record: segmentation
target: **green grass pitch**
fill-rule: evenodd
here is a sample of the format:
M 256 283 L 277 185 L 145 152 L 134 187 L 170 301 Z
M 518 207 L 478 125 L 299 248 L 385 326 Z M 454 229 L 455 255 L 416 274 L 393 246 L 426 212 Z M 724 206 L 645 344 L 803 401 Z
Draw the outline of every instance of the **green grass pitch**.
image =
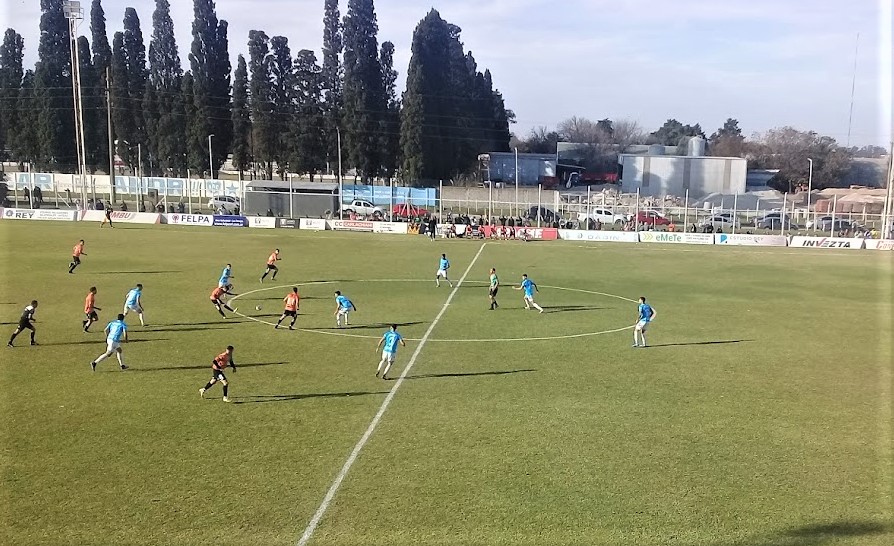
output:
M 488 242 L 439 320 L 309 541 L 310 545 L 771 545 L 892 544 L 892 253 L 654 245 Z M 4 222 L 0 224 L 0 317 L 5 343 L 24 305 L 37 298 L 37 347 L 29 347 L 26 333 L 0 355 L 0 545 L 295 545 L 350 454 L 397 382 L 376 379 L 377 339 L 393 321 L 408 340 L 391 374 L 401 374 L 452 291 L 433 282 L 440 252 L 448 253 L 455 284 L 480 250 L 481 242 L 457 240 L 430 242 L 423 237 L 300 231 L 121 226 L 113 230 L 90 223 Z M 120 311 L 128 288 L 143 283 L 147 328 L 129 316 L 131 342 L 124 345 L 127 372 L 108 359 L 92 374 L 88 363 L 105 349 L 102 327 Z M 238 372 L 229 372 L 231 404 L 222 403 L 219 384 L 202 401 L 197 391 L 210 377 L 209 361 L 228 344 L 234 345 Z M 226 262 L 232 262 L 238 310 L 251 318 L 221 319 L 207 298 Z M 647 349 L 632 349 L 632 330 L 639 295 L 645 295 L 658 311 Z M 294 284 L 301 287 L 300 331 L 273 330 L 283 297 Z M 545 314 L 523 310 L 521 293 L 510 289 L 524 272 L 538 283 Z M 359 306 L 349 329 L 335 331 L 333 295 L 338 288 Z M 88 335 L 79 330 L 84 295 L 95 284 L 101 320 Z M 491 266 L 501 277 L 500 309 L 489 312 L 485 284 Z M 277 246 L 283 255 L 277 280 L 258 283 L 266 257 Z M 70 248 L 82 237 L 87 241 L 82 267 L 67 275 Z

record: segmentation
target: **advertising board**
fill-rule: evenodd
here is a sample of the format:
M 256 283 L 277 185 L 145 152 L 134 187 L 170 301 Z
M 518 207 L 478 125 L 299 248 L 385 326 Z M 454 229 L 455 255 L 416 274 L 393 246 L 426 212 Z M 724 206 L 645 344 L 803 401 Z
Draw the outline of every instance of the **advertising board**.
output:
M 406 234 L 408 233 L 408 224 L 400 222 L 373 222 L 373 231 L 376 233 L 383 233 Z
M 278 228 L 299 229 L 299 219 L 284 218 L 276 218 L 276 227 Z
M 568 240 L 598 242 L 638 242 L 639 238 L 637 232 L 613 231 L 591 230 L 573 230 L 559 229 L 559 239 Z
M 194 214 L 185 214 L 175 213 L 162 215 L 164 222 L 168 224 L 180 225 L 209 226 L 214 225 L 214 216 L 210 215 Z
M 272 229 L 277 227 L 276 218 L 272 217 L 252 216 L 247 217 L 249 227 L 254 228 Z
M 859 250 L 864 247 L 865 240 L 860 238 L 819 237 L 797 236 L 792 236 L 790 243 L 790 247 L 805 248 L 836 249 Z
M 147 224 L 159 224 L 161 221 L 161 215 L 157 213 L 145 213 L 122 211 L 112 211 L 111 216 L 112 222 Z M 105 211 L 101 210 L 87 210 L 81 212 L 81 221 L 95 221 L 100 222 L 105 219 Z
M 519 239 L 527 237 L 533 240 L 557 240 L 559 237 L 559 230 L 555 228 L 515 227 L 517 228 L 502 228 L 502 226 L 483 226 L 482 228 L 486 237 L 491 237 L 494 229 L 503 230 L 509 229 L 509 237 Z M 499 230 L 496 236 L 500 238 L 501 234 Z
M 326 220 L 322 219 L 302 218 L 299 223 L 300 230 L 301 229 L 315 230 L 320 231 L 325 230 L 328 228 Z
M 6 220 L 44 220 L 67 221 L 74 221 L 78 219 L 79 211 L 75 210 L 37 209 L 28 209 L 4 208 L 2 214 L 2 218 Z
M 788 245 L 788 237 L 781 235 L 734 234 L 714 234 L 714 240 L 715 244 L 746 246 L 776 246 L 780 247 Z
M 224 215 L 213 215 L 212 226 L 227 227 L 248 227 L 248 220 L 246 216 Z
M 885 240 L 869 239 L 865 239 L 865 248 L 872 250 L 885 250 L 890 251 L 894 250 L 894 240 L 890 239 Z
M 686 233 L 672 232 L 650 231 L 641 231 L 639 235 L 640 242 L 653 243 L 690 244 L 714 244 L 714 234 L 702 233 Z
M 366 232 L 370 232 L 374 231 L 374 222 L 370 221 L 340 220 L 331 220 L 329 223 L 333 230 L 338 230 L 359 231 Z

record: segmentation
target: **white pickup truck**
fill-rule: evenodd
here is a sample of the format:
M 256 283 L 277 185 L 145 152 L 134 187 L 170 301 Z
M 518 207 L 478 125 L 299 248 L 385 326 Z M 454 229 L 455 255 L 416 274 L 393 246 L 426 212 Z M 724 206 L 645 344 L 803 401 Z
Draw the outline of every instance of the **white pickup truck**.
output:
M 381 207 L 375 206 L 370 202 L 365 200 L 354 200 L 350 204 L 342 205 L 342 212 L 346 214 L 356 213 L 356 214 L 364 216 L 370 216 L 377 213 L 384 216 L 384 211 Z

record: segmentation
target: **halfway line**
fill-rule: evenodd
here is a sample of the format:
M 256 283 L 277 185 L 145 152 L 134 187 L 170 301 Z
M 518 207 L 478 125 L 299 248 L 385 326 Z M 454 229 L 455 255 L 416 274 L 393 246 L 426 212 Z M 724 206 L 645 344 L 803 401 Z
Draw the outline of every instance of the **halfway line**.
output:
M 415 363 L 424 346 L 436 326 L 446 311 L 453 298 L 483 251 L 487 243 L 485 241 L 481 246 L 462 276 L 456 284 L 439 312 L 429 326 L 400 376 L 386 397 L 370 424 L 361 438 L 357 443 L 327 492 L 321 504 L 308 524 L 296 546 L 304 546 L 310 540 L 343 481 L 363 448 L 371 436 L 405 378 Z

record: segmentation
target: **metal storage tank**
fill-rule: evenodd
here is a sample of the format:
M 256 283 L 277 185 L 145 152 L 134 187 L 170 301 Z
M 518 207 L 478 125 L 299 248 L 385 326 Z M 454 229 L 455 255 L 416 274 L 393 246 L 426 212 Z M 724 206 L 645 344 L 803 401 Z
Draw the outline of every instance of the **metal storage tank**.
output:
M 700 137 L 691 137 L 688 142 L 688 151 L 687 155 L 691 157 L 701 157 L 705 156 L 706 148 L 706 144 L 705 140 Z

